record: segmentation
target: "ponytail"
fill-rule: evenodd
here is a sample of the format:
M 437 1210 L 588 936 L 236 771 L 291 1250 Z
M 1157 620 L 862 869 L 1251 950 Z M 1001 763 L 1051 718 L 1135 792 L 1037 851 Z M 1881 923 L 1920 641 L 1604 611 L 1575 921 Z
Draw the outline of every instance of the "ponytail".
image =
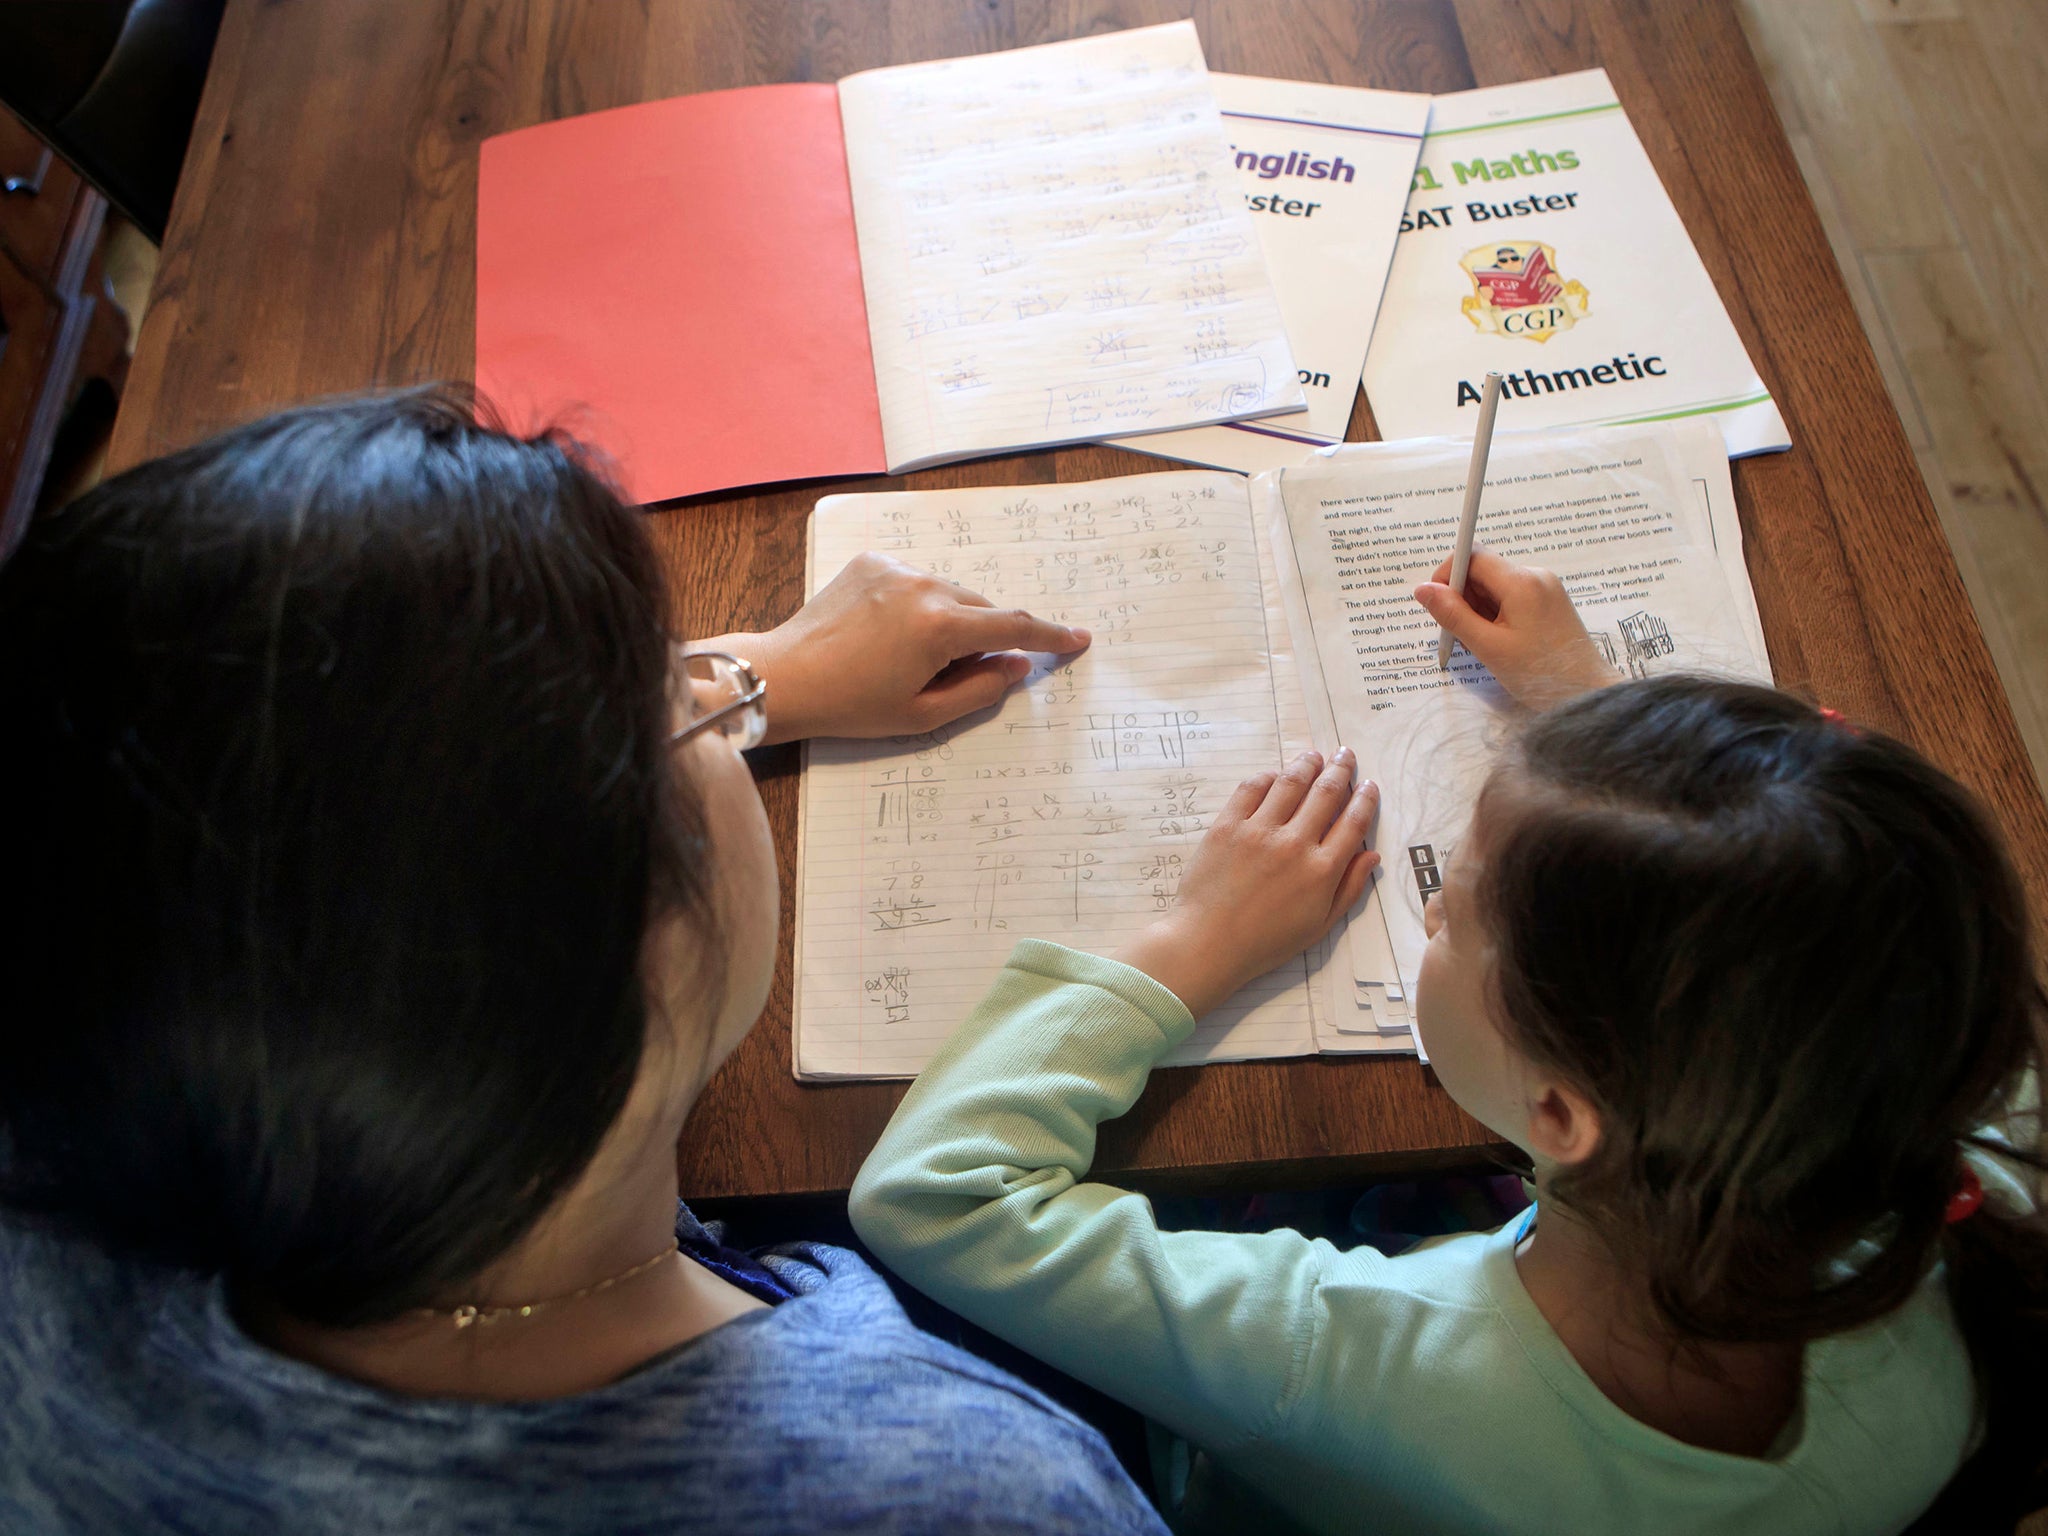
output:
M 2005 1523 L 2048 1504 L 2048 1435 L 2041 1434 L 2041 1396 L 2048 1383 L 2048 1221 L 2037 1207 L 2016 1210 L 1993 1197 L 1972 1214 L 1947 1226 L 1940 1245 L 1952 1307 L 1971 1359 L 1983 1415 L 1983 1440 L 1930 1513 L 1943 1512 L 1941 1529 L 1958 1528 L 1964 1512 Z M 2043 1169 L 2042 1157 L 1973 1137 L 1984 1150 L 2035 1174 Z M 2038 1188 L 2026 1193 L 2038 1202 Z

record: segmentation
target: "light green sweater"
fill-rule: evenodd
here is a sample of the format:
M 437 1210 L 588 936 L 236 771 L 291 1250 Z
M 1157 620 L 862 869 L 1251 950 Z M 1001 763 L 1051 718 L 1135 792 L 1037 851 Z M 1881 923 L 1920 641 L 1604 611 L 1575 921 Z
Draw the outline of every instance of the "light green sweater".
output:
M 1099 1124 L 1130 1109 L 1157 1060 L 1194 1027 L 1179 999 L 1136 969 L 1044 942 L 1022 942 L 987 996 L 913 1086 L 852 1192 L 852 1220 L 865 1241 L 911 1283 L 964 1316 L 1138 1410 L 1200 1449 L 1179 1523 L 1211 1530 L 1526 1533 L 1859 1533 L 1898 1531 L 1930 1501 L 1958 1464 L 1971 1434 L 1973 1394 L 1966 1356 L 1938 1279 L 1885 1322 L 1809 1346 L 1801 1410 L 1774 1457 L 1755 1460 L 1689 1447 L 1628 1417 L 1586 1377 L 1520 1285 L 1512 1255 L 1523 1221 L 1390 1259 L 1366 1247 L 1346 1252 L 1296 1234 L 1161 1233 L 1144 1197 L 1085 1181 Z

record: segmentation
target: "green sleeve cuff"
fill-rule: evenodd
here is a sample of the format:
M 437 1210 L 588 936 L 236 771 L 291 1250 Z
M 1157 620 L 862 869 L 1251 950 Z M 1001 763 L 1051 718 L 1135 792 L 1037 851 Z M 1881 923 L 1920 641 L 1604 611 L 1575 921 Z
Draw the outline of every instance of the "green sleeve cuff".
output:
M 1139 1010 L 1162 1032 L 1169 1047 L 1179 1044 L 1192 1033 L 1196 1023 L 1190 1011 L 1172 991 L 1140 970 L 1117 961 L 1044 940 L 1028 939 L 1018 942 L 1007 961 L 1007 969 L 1055 981 L 1094 987 Z

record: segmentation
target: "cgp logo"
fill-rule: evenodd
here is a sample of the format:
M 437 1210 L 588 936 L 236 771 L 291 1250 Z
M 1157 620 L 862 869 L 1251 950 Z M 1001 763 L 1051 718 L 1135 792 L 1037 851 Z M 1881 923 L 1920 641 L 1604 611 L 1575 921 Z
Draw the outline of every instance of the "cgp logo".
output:
M 1461 310 L 1482 334 L 1495 334 L 1544 342 L 1586 316 L 1589 299 L 1584 286 L 1557 273 L 1555 248 L 1536 241 L 1496 241 L 1466 252 L 1459 262 L 1474 284 L 1475 293 L 1462 301 Z

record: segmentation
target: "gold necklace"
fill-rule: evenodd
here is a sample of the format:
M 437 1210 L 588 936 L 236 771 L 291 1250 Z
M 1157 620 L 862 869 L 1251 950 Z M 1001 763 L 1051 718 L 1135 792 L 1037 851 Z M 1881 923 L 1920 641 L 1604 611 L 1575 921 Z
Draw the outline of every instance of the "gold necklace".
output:
M 451 1319 L 457 1329 L 465 1329 L 476 1324 L 488 1324 L 514 1317 L 527 1318 L 545 1308 L 578 1300 L 610 1289 L 654 1268 L 679 1250 L 679 1241 L 673 1239 L 660 1252 L 626 1270 L 574 1291 L 521 1304 L 485 1306 L 469 1303 L 450 1309 L 414 1308 L 407 1315 Z

